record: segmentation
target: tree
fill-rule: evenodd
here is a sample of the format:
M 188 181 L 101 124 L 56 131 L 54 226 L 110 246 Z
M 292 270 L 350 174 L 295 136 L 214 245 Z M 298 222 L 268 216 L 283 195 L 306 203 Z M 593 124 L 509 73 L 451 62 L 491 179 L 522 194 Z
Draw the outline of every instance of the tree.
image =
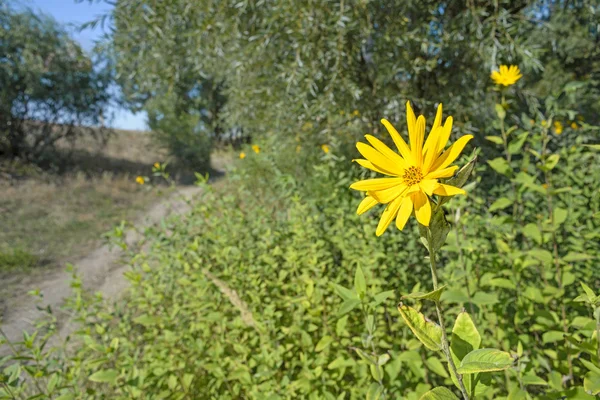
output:
M 38 15 L 29 10 L 17 11 L 4 2 L 0 2 L 0 76 L 0 154 L 15 157 L 35 158 L 53 146 L 60 139 L 74 140 L 81 135 L 102 133 L 102 130 L 88 128 L 99 124 L 110 99 L 107 89 L 112 77 L 105 69 L 95 68 L 91 59 L 55 20 L 45 15 Z

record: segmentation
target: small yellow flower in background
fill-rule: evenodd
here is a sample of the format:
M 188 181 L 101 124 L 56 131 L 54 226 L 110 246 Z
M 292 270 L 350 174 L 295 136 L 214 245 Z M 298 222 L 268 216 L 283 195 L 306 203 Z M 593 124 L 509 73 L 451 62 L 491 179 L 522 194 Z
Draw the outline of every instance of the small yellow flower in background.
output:
M 322 151 L 327 154 L 328 153 L 330 152 L 330 149 L 329 145 L 325 144 L 322 144 L 321 147 Z
M 155 169 L 156 167 L 156 169 L 160 168 L 160 164 L 159 162 L 155 162 L 153 165 Z
M 579 128 L 576 122 L 572 122 L 571 125 L 570 125 L 573 130 L 577 130 Z
M 543 183 L 545 184 L 542 184 L 542 186 L 544 189 L 548 189 L 549 185 L 547 183 Z
M 370 135 L 365 136 L 370 145 L 361 142 L 357 143 L 357 149 L 366 158 L 354 160 L 363 167 L 388 176 L 384 178 L 368 179 L 353 183 L 349 188 L 366 192 L 366 196 L 358 207 L 357 214 L 361 215 L 378 203 L 387 204 L 376 230 L 376 236 L 382 235 L 393 220 L 396 219 L 396 226 L 399 230 L 403 229 L 414 210 L 417 221 L 424 226 L 429 226 L 432 212 L 429 197 L 435 194 L 439 196 L 450 196 L 466 193 L 463 189 L 448 185 L 438 183 L 438 179 L 452 177 L 459 166 L 450 166 L 458 157 L 466 145 L 474 136 L 466 134 L 444 151 L 449 139 L 454 118 L 448 117 L 442 127 L 442 104 L 438 106 L 437 113 L 429 134 L 425 141 L 425 119 L 422 115 L 416 118 L 409 101 L 407 105 L 407 124 L 410 148 L 391 123 L 384 119 L 380 120 L 388 131 L 400 154 L 392 150 L 380 140 Z
M 246 156 L 245 152 L 240 152 L 239 157 L 240 159 L 244 159 Z
M 530 123 L 531 125 L 535 125 L 535 120 L 534 119 L 530 119 Z
M 502 65 L 499 67 L 499 71 L 492 71 L 490 76 L 494 81 L 497 84 L 505 86 L 509 86 L 515 84 L 522 76 L 519 69 L 517 65 L 512 65 L 509 67 L 506 65 Z
M 142 185 L 146 182 L 145 181 L 144 177 L 141 176 L 137 176 L 136 178 L 136 182 L 141 185 Z
M 253 145 L 251 146 L 253 151 L 258 154 L 260 151 L 261 150 L 259 146 L 257 145 Z
M 339 114 L 343 116 L 344 114 L 345 116 L 345 113 L 342 109 L 341 111 L 340 109 Z
M 358 110 L 354 110 L 352 114 L 354 117 L 358 117 L 360 116 L 360 112 Z
M 547 121 L 546 120 L 542 120 L 541 122 L 541 126 L 544 127 L 548 126 L 547 125 Z
M 302 145 L 297 145 L 296 148 L 296 153 L 300 153 L 302 147 L 300 146 Z
M 559 121 L 555 121 L 554 124 L 554 130 L 557 135 L 560 135 L 563 131 L 563 126 L 561 122 Z

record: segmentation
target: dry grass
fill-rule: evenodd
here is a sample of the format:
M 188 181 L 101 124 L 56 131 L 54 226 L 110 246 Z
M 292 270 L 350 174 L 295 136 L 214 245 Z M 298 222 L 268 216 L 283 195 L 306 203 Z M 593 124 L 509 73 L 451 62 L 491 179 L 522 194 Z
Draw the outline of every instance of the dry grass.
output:
M 150 176 L 152 163 L 165 160 L 165 153 L 153 146 L 147 133 L 132 131 L 117 131 L 106 145 L 91 139 L 85 139 L 74 148 L 61 146 L 65 154 L 37 166 L 0 162 L 0 264 L 0 278 L 8 272 L 12 275 L 42 267 L 57 267 L 76 260 L 97 246 L 101 235 L 124 219 L 132 220 L 168 190 L 168 186 L 137 185 L 134 180 L 137 175 Z

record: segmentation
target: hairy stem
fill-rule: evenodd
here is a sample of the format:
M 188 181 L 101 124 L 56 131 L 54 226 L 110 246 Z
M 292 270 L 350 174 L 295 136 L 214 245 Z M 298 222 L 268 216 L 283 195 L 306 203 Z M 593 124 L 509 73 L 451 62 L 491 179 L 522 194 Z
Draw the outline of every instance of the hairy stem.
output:
M 463 396 L 464 400 L 470 400 L 462 379 L 462 375 L 457 372 L 457 369 L 450 352 L 449 343 L 446 333 L 446 329 L 444 321 L 443 314 L 439 300 L 435 300 L 435 305 L 439 324 L 442 330 L 442 347 L 447 359 L 449 367 L 456 377 L 459 384 L 459 388 Z M 438 290 L 438 280 L 436 264 L 435 255 L 431 238 L 431 234 L 430 231 L 427 238 L 428 244 L 428 248 L 430 259 L 430 263 L 434 290 Z

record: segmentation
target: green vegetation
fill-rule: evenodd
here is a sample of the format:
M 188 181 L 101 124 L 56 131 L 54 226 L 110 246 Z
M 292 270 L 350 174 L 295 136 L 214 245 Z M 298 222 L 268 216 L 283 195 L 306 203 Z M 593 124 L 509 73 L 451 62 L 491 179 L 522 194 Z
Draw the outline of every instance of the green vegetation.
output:
M 111 79 L 111 70 L 94 67 L 91 59 L 55 20 L 45 15 L 39 15 L 29 10 L 16 10 L 3 0 L 0 3 L 0 52 L 2 59 L 0 66 L 0 156 L 28 158 L 38 158 L 46 151 L 53 149 L 57 141 L 63 138 L 72 142 L 82 136 L 103 135 L 106 131 L 86 127 L 99 125 L 109 101 L 108 84 Z
M 75 271 L 69 313 L 80 326 L 64 346 L 58 341 L 56 317 L 50 312 L 37 333 L 10 345 L 11 355 L 0 360 L 0 398 L 115 399 L 455 399 L 595 399 L 600 392 L 600 271 L 596 266 L 600 252 L 600 168 L 598 73 L 598 4 L 586 1 L 507 1 L 425 2 L 419 1 L 219 2 L 119 0 L 113 12 L 112 55 L 128 101 L 147 110 L 175 149 L 199 148 L 216 138 L 216 129 L 250 135 L 255 146 L 245 148 L 222 185 L 213 188 L 201 179 L 204 192 L 189 214 L 173 218 L 145 233 L 148 247 L 141 251 L 130 249 L 129 291 L 117 302 L 84 292 Z M 382 187 L 360 187 L 377 207 L 360 217 L 355 210 L 365 197 L 349 189 L 353 183 L 387 174 L 422 183 L 421 170 L 408 174 L 405 163 L 370 137 L 375 162 L 356 164 L 355 143 L 367 132 L 394 147 L 376 120 L 385 115 L 405 139 L 415 123 L 402 106 L 409 99 L 419 114 L 433 115 L 436 103 L 444 102 L 444 114 L 455 117 L 450 143 L 471 133 L 474 139 L 454 164 L 465 168 L 439 181 L 466 191 L 466 196 L 443 197 L 420 186 L 418 194 L 433 204 L 431 218 L 424 218 L 420 206 L 401 232 L 393 224 L 379 238 L 382 211 L 401 198 Z M 489 74 L 502 65 L 518 65 L 523 77 L 497 81 Z M 199 99 L 217 92 L 221 95 L 217 113 Z M 202 91 L 203 82 L 219 82 L 219 91 Z M 113 239 L 125 248 L 117 229 Z M 426 133 L 437 123 L 428 118 Z

